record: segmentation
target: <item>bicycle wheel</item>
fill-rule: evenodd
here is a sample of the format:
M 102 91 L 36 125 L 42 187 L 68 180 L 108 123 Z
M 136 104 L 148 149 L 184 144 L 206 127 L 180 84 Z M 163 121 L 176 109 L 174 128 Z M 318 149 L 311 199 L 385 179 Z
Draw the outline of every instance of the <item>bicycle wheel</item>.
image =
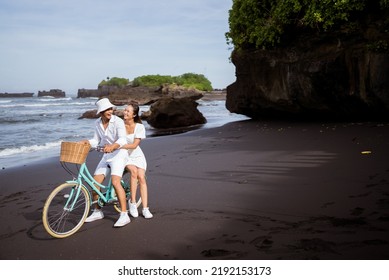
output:
M 58 238 L 65 238 L 75 233 L 83 224 L 89 212 L 90 206 L 90 195 L 88 190 L 82 184 L 81 186 L 76 183 L 64 183 L 53 190 L 47 199 L 44 206 L 42 218 L 44 227 L 51 236 Z
M 127 172 L 126 171 L 123 175 L 121 182 L 122 185 L 126 193 L 126 201 L 127 201 L 131 198 L 130 185 L 130 181 L 131 173 Z M 120 203 L 119 202 L 115 202 L 114 205 L 115 210 L 120 213 L 121 211 Z M 137 201 L 137 207 L 139 207 L 142 201 L 140 197 L 139 197 Z

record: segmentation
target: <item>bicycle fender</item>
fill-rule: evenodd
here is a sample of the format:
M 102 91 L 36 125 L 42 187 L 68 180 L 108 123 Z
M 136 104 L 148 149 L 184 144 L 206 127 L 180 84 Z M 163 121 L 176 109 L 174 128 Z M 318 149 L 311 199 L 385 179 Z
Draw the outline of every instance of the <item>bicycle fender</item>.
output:
M 78 181 L 70 180 L 71 181 L 66 181 L 66 183 L 73 183 L 78 184 L 79 182 Z

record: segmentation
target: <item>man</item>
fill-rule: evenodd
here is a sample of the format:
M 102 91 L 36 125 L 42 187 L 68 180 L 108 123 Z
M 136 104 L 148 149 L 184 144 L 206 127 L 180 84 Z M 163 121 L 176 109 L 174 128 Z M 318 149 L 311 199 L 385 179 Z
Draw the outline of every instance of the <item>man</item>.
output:
M 130 221 L 127 211 L 125 192 L 121 184 L 121 179 L 128 156 L 127 151 L 120 148 L 127 143 L 126 140 L 126 132 L 123 120 L 113 114 L 114 105 L 106 98 L 96 101 L 97 109 L 97 114 L 101 116 L 95 121 L 95 131 L 92 139 L 80 141 L 83 143 L 88 143 L 93 147 L 102 146 L 105 154 L 100 161 L 94 173 L 94 178 L 98 183 L 102 183 L 107 175 L 109 168 L 111 171 L 111 179 L 121 207 L 121 215 L 113 227 L 121 227 L 127 225 Z M 94 211 L 84 222 L 92 222 L 104 218 L 104 214 L 96 202 Z M 98 195 L 94 193 L 94 200 L 98 200 Z

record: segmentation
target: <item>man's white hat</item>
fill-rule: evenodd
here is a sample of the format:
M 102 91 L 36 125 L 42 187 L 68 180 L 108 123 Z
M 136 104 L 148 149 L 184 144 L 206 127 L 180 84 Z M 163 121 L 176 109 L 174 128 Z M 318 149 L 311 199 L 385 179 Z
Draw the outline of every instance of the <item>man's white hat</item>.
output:
M 102 98 L 96 102 L 97 108 L 97 115 L 102 112 L 110 108 L 114 108 L 115 106 L 110 102 L 108 98 Z

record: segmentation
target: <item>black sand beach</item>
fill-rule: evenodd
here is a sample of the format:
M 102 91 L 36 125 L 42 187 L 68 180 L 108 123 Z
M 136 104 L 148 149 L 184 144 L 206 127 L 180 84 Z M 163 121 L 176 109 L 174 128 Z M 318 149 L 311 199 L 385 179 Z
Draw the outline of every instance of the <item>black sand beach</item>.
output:
M 389 253 L 389 123 L 309 123 L 266 121 L 243 121 L 228 124 L 218 128 L 204 129 L 178 135 L 150 138 L 142 142 L 141 146 L 148 160 L 148 178 L 150 206 L 155 218 L 148 220 L 141 217 L 132 220 L 128 226 L 118 229 L 112 227 L 118 216 L 112 207 L 103 208 L 107 218 L 90 224 L 84 224 L 80 231 L 66 239 L 53 239 L 45 232 L 41 220 L 41 213 L 46 198 L 54 187 L 71 178 L 61 167 L 57 158 L 25 167 L 0 170 L 0 215 L 1 219 L 0 238 L 0 259 L 155 259 L 270 259 L 297 259 L 364 260 L 375 259 L 388 260 Z M 88 161 L 92 171 L 97 163 L 97 154 L 90 154 Z

